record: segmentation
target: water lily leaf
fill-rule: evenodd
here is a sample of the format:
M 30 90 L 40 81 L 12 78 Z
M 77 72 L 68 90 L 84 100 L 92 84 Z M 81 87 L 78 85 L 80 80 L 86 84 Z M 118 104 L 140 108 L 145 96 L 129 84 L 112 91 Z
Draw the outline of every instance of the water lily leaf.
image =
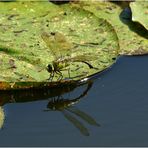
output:
M 58 14 L 50 20 L 49 25 L 51 27 L 44 28 L 45 33 L 43 33 L 43 39 L 46 43 L 45 46 L 49 48 L 53 56 L 53 60 L 59 59 L 63 57 L 65 58 L 65 62 L 69 62 L 71 64 L 65 68 L 70 68 L 70 77 L 76 79 L 86 77 L 95 73 L 103 70 L 109 67 L 114 63 L 116 58 L 118 55 L 119 46 L 118 43 L 118 39 L 115 32 L 113 28 L 106 20 L 97 18 L 92 14 L 84 10 L 80 9 L 74 9 L 69 7 L 63 7 L 63 13 Z M 69 74 L 68 74 L 67 70 L 62 72 L 65 78 L 69 78 Z M 54 33 L 54 38 L 52 37 L 53 35 L 49 35 L 50 32 Z M 55 76 L 55 80 L 57 79 Z
M 130 14 L 126 11 L 130 11 L 129 9 L 125 9 L 123 14 L 123 10 L 120 6 L 110 2 L 90 1 L 92 0 L 88 1 L 84 1 L 73 3 L 72 4 L 73 7 L 80 7 L 93 13 L 97 16 L 102 18 L 106 19 L 112 24 L 116 31 L 119 39 L 120 47 L 120 54 L 123 55 L 136 55 L 147 54 L 148 52 L 148 31 L 143 28 L 140 24 L 132 22 L 130 18 Z M 146 17 L 142 19 L 144 19 L 147 21 Z
M 0 2 L 0 18 L 1 16 L 0 23 L 0 34 L 1 32 L 0 41 L 0 58 L 1 68 L 0 81 L 9 81 L 13 82 L 26 81 L 40 81 L 44 80 L 49 76 L 48 72 L 44 71 L 40 72 L 41 69 L 45 69 L 45 65 L 48 57 L 50 56 L 47 50 L 40 49 L 39 43 L 40 41 L 40 33 L 41 23 L 46 22 L 46 17 L 50 18 L 57 13 L 58 7 L 50 3 L 46 2 L 10 2 L 12 3 Z
M 148 29 L 148 5 L 147 1 L 137 1 L 130 3 L 130 6 L 132 10 L 132 19 L 133 21 L 137 21 L 140 22 L 143 26 L 144 24 L 144 27 Z
M 24 1 L 22 2 L 0 3 L 0 27 L 1 25 L 0 32 L 1 33 L 0 40 L 0 58 L 1 68 L 0 81 L 2 82 L 0 88 L 8 87 L 6 88 L 28 88 L 28 86 L 44 86 L 44 82 L 47 87 L 52 83 L 57 82 L 74 81 L 80 80 L 103 70 L 109 67 L 114 63 L 117 56 L 119 48 L 117 35 L 113 28 L 106 20 L 98 18 L 89 12 L 84 10 L 71 8 L 66 10 L 46 1 L 42 2 L 30 2 Z M 59 68 L 56 72 L 52 71 L 54 75 L 51 81 L 47 80 L 50 76 L 50 68 L 54 69 Z M 50 64 L 50 65 L 47 71 L 47 65 Z M 57 64 L 55 67 L 53 60 Z M 34 82 L 39 82 L 39 84 L 35 84 Z M 62 78 L 58 81 L 60 76 Z

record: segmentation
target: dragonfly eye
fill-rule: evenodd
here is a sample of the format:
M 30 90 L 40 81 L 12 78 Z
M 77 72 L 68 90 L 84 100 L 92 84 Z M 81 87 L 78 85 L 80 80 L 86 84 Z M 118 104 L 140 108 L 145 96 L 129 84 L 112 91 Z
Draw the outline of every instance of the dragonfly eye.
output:
M 47 69 L 48 72 L 52 72 L 53 71 L 52 66 L 51 64 L 48 64 Z
M 55 34 L 55 32 L 51 32 L 50 34 L 54 36 Z

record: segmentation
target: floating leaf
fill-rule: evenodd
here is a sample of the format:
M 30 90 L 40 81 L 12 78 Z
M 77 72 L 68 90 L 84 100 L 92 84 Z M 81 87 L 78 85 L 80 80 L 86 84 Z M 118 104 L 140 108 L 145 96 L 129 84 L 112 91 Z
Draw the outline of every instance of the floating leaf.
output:
M 59 14 L 51 19 L 50 18 L 49 26 L 51 26 L 44 29 L 48 34 L 51 32 L 55 32 L 54 39 L 55 40 L 52 40 L 53 45 L 49 45 L 45 44 L 46 47 L 46 45 L 53 48 L 52 49 L 53 60 L 64 57 L 67 61 L 71 62 L 70 68 L 70 76 L 74 79 L 76 79 L 86 77 L 95 73 L 103 70 L 109 67 L 114 63 L 116 58 L 118 55 L 119 46 L 118 45 L 118 40 L 115 32 L 113 28 L 106 20 L 97 18 L 92 14 L 84 10 L 80 9 L 75 9 L 68 7 L 63 8 L 62 6 L 64 12 Z M 68 75 L 67 69 L 66 71 L 62 71 L 62 75 L 63 74 L 65 78 L 69 78 L 69 73 Z M 44 39 L 46 43 L 48 43 L 46 39 Z M 93 69 L 90 65 L 92 65 Z M 49 39 L 48 41 L 51 42 Z M 88 64 L 84 63 L 87 62 Z M 55 79 L 57 79 L 56 76 Z
M 148 29 L 148 2 L 146 1 L 137 1 L 130 3 L 130 6 L 132 10 L 132 19 L 133 21 L 137 21 L 141 23 L 144 27 Z
M 147 54 L 148 52 L 148 32 L 144 27 L 137 23 L 135 23 L 131 21 L 129 12 L 126 11 L 130 11 L 129 9 L 125 9 L 124 12 L 120 6 L 110 2 L 91 1 L 82 1 L 80 2 L 72 3 L 72 6 L 75 7 L 80 7 L 93 13 L 97 16 L 106 19 L 112 24 L 116 31 L 119 39 L 120 47 L 120 54 L 123 55 L 136 55 Z M 147 21 L 146 16 L 144 19 Z
M 119 46 L 118 45 L 118 39 L 115 32 L 113 28 L 106 20 L 98 18 L 92 14 L 84 10 L 71 8 L 67 9 L 62 9 L 55 5 L 46 1 L 42 2 L 29 2 L 15 2 L 7 3 L 1 2 L 0 5 L 0 27 L 1 25 L 0 32 L 1 33 L 0 40 L 0 61 L 1 65 L 0 70 L 1 70 L 0 79 L 2 82 L 0 85 L 0 89 L 10 88 L 15 89 L 33 87 L 44 86 L 50 86 L 51 83 L 55 83 L 52 85 L 57 85 L 56 82 L 61 83 L 66 83 L 66 81 L 70 81 L 79 80 L 83 79 L 101 71 L 109 67 L 114 63 L 116 58 L 118 55 Z M 67 65 L 61 71 L 63 77 L 61 81 L 58 81 L 59 77 L 59 74 L 55 74 L 51 82 L 47 80 L 50 76 L 50 74 L 47 70 L 47 65 L 49 64 L 53 65 L 53 61 L 56 61 L 63 58 L 65 61 L 58 64 L 63 64 Z M 50 46 L 46 45 L 46 41 L 41 35 L 45 32 L 49 38 L 54 38 L 54 40 L 50 40 Z M 60 52 L 59 53 L 58 56 L 53 53 L 51 47 Z M 55 33 L 60 34 L 59 38 L 51 36 Z M 65 37 L 65 42 L 63 45 L 63 40 Z M 41 82 L 38 84 L 33 82 Z M 70 44 L 71 46 L 67 45 Z

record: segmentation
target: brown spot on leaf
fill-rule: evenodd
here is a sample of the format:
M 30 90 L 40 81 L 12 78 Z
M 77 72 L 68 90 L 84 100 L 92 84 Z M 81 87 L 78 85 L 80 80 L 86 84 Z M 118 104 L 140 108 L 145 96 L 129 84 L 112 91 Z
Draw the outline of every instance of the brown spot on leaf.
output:
M 19 14 L 13 14 L 9 15 L 7 19 L 9 20 L 13 20 L 11 19 L 17 16 L 19 16 Z
M 9 60 L 10 68 L 16 68 L 15 61 L 12 59 Z
M 26 29 L 22 30 L 14 31 L 12 32 L 19 34 L 17 33 L 27 32 L 29 30 L 24 30 Z

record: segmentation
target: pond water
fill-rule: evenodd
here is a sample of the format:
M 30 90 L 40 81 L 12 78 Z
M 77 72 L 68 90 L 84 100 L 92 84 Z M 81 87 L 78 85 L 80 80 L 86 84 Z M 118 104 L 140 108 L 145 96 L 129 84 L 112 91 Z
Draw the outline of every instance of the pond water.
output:
M 71 97 L 71 101 L 77 98 L 77 102 L 71 108 L 60 111 L 53 111 L 48 108 L 51 102 L 51 98 L 47 96 L 45 97 L 39 96 L 31 100 L 28 95 L 21 103 L 21 97 L 17 100 L 14 94 L 9 101 L 5 100 L 1 104 L 5 114 L 5 119 L 3 127 L 0 131 L 0 146 L 148 146 L 148 81 L 147 77 L 148 75 L 148 71 L 147 67 L 148 63 L 147 56 L 141 56 L 139 57 L 121 57 L 112 68 L 100 75 L 91 83 L 72 89 L 73 91 L 63 94 L 62 97 L 66 99 Z M 0 99 L 4 98 L 6 94 L 2 97 Z

